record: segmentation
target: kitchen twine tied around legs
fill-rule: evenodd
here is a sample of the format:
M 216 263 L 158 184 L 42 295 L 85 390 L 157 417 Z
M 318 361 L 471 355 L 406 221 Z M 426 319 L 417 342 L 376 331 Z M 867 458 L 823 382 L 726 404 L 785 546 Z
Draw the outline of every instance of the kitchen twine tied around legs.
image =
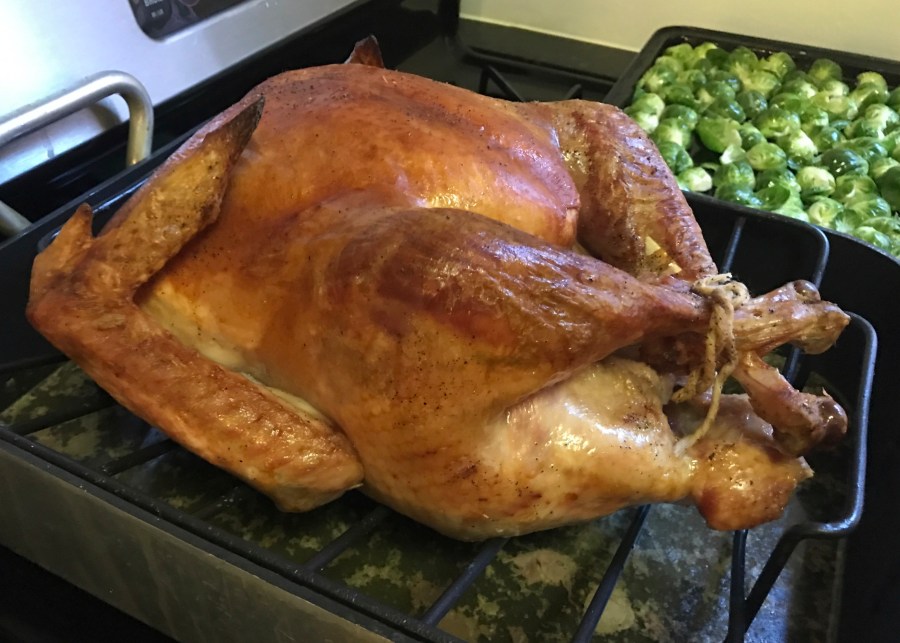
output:
M 685 385 L 671 397 L 674 402 L 686 402 L 712 389 L 710 404 L 703 422 L 694 432 L 681 438 L 676 445 L 677 452 L 681 454 L 705 436 L 717 416 L 723 386 L 736 367 L 738 358 L 734 335 L 734 311 L 750 299 L 749 292 L 744 284 L 734 280 L 731 273 L 723 273 L 699 279 L 692 286 L 692 291 L 708 299 L 712 306 L 709 329 L 705 339 L 705 354 L 702 363 L 691 372 Z

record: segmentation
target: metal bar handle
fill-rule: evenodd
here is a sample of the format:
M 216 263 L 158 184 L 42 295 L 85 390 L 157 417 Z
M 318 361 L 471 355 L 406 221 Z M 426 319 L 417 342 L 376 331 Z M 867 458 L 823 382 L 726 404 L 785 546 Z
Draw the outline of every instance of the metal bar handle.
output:
M 126 155 L 126 166 L 134 165 L 148 156 L 151 150 L 154 119 L 152 102 L 146 89 L 133 75 L 118 71 L 107 71 L 85 78 L 79 85 L 64 90 L 42 101 L 28 105 L 16 111 L 0 123 L 0 147 L 8 143 L 76 112 L 114 94 L 120 95 L 126 102 L 129 113 L 129 131 Z M 0 203 L 0 233 L 9 236 L 18 232 L 31 225 L 30 221 L 8 206 Z

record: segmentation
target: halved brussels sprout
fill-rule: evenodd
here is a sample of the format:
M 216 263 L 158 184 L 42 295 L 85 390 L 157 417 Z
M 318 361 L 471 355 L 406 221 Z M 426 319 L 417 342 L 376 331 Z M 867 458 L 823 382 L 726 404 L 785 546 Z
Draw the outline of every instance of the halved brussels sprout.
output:
M 740 123 L 746 119 L 743 109 L 735 99 L 727 99 L 723 97 L 718 97 L 705 110 L 705 115 L 713 117 L 721 117 L 730 119 Z
M 758 196 L 749 188 L 727 184 L 715 189 L 714 197 L 742 205 L 753 207 L 760 207 L 762 202 Z
M 654 64 L 642 75 L 638 82 L 638 87 L 649 92 L 655 92 L 676 81 L 678 71 L 664 64 Z
M 818 198 L 807 208 L 807 212 L 810 222 L 819 225 L 830 228 L 834 228 L 843 215 L 843 205 L 839 202 L 831 198 Z
M 760 200 L 760 207 L 766 210 L 808 222 L 809 218 L 804 209 L 799 194 L 789 189 L 783 185 L 774 185 L 760 190 L 756 193 Z
M 892 168 L 895 167 L 900 166 L 900 162 L 890 157 L 882 157 L 884 158 L 879 158 L 870 163 L 869 173 L 869 177 L 876 181 L 877 184 L 882 175 Z M 897 207 L 892 202 L 892 206 L 896 209 L 900 209 Z
M 849 86 L 838 78 L 829 78 L 819 85 L 819 95 L 826 97 L 845 97 L 849 95 L 850 90 Z
M 660 120 L 659 117 L 651 113 L 640 111 L 631 111 L 626 108 L 625 113 L 629 115 L 646 133 L 650 134 L 654 132 L 658 125 Z
M 867 199 L 859 199 L 845 205 L 845 216 L 851 221 L 865 221 L 863 220 L 879 217 L 891 217 L 891 208 L 887 201 L 883 198 L 878 196 L 874 196 Z
M 830 117 L 826 111 L 814 105 L 810 104 L 799 113 L 801 124 L 801 129 L 808 134 L 812 134 L 817 129 L 821 127 L 827 127 L 830 123 Z
M 841 147 L 837 147 L 826 151 L 820 156 L 820 164 L 831 172 L 836 177 L 848 174 L 868 175 L 868 162 L 860 155 L 852 150 Z
M 836 62 L 830 59 L 825 58 L 816 59 L 810 66 L 807 74 L 816 84 L 820 86 L 825 82 L 832 79 L 840 81 L 843 76 L 843 72 L 841 66 Z
M 773 186 L 778 185 L 783 186 L 793 192 L 799 193 L 801 189 L 794 173 L 790 170 L 786 168 L 762 171 L 757 176 L 755 187 L 757 191 Z
M 713 184 L 717 188 L 726 185 L 730 185 L 738 187 L 744 187 L 752 190 L 755 186 L 756 177 L 753 167 L 745 160 L 741 159 L 732 163 L 720 165 L 712 178 Z
M 878 196 L 878 189 L 875 183 L 870 177 L 861 175 L 844 175 L 837 178 L 835 183 L 835 187 L 831 196 L 836 200 L 847 206 L 851 203 L 860 200 L 866 200 Z
M 676 176 L 679 187 L 683 190 L 694 192 L 706 192 L 713 188 L 712 176 L 703 168 L 698 166 L 694 166 L 684 170 Z
M 741 145 L 744 150 L 748 150 L 758 143 L 765 142 L 766 138 L 758 128 L 750 122 L 749 121 L 742 123 L 739 127 L 739 133 L 741 137 Z
M 796 178 L 800 188 L 800 194 L 803 201 L 808 202 L 815 197 L 829 196 L 834 192 L 836 183 L 834 176 L 824 168 L 813 166 L 804 166 L 796 173 Z
M 805 99 L 809 99 L 816 95 L 819 91 L 818 87 L 811 81 L 803 78 L 796 78 L 781 85 L 780 91 L 789 94 L 795 94 Z
M 699 137 L 704 146 L 713 151 L 719 153 L 723 152 L 731 145 L 741 145 L 741 139 L 737 123 L 730 119 L 718 117 L 702 117 L 699 121 L 696 130 Z
M 819 93 L 810 100 L 812 104 L 826 111 L 829 115 L 833 122 L 839 119 L 853 120 L 857 115 L 859 108 L 855 98 L 850 96 L 835 96 Z
M 659 94 L 652 92 L 647 92 L 634 99 L 626 110 L 640 111 L 660 116 L 664 110 L 666 106 L 665 102 Z
M 800 119 L 798 114 L 789 111 L 780 107 L 774 107 L 770 106 L 756 117 L 753 122 L 756 127 L 761 131 L 766 138 L 771 140 L 787 134 L 795 130 L 800 128 Z
M 761 171 L 766 170 L 779 169 L 787 166 L 787 156 L 784 150 L 776 144 L 768 142 L 763 142 L 755 145 L 747 151 L 747 160 L 754 170 Z
M 752 91 L 758 93 L 767 99 L 773 95 L 778 89 L 780 85 L 780 79 L 772 72 L 760 69 L 757 69 L 750 72 L 742 81 L 743 90 L 748 91 Z
M 869 105 L 879 103 L 886 103 L 889 95 L 886 87 L 874 82 L 865 82 L 860 84 L 850 92 L 849 98 L 855 101 L 859 109 L 863 109 Z
M 665 107 L 661 115 L 661 119 L 673 119 L 681 124 L 692 131 L 696 126 L 700 117 L 696 110 L 688 106 L 681 104 L 673 104 Z
M 693 166 L 693 160 L 690 155 L 683 147 L 672 141 L 666 140 L 656 144 L 663 159 L 675 175 Z
M 841 144 L 841 147 L 848 149 L 860 155 L 870 164 L 880 158 L 884 158 L 888 156 L 887 149 L 881 144 L 880 140 L 874 137 L 858 137 L 846 141 Z
M 691 130 L 683 123 L 673 118 L 667 118 L 660 121 L 657 127 L 651 135 L 651 139 L 659 146 L 663 142 L 672 142 L 683 148 L 687 149 L 691 143 Z
M 764 95 L 758 91 L 754 90 L 745 90 L 736 95 L 736 100 L 743 110 L 746 117 L 752 120 L 768 107 L 768 103 Z
M 830 149 L 843 141 L 843 136 L 839 130 L 831 126 L 826 126 L 815 129 L 810 133 L 810 137 L 818 150 L 822 152 Z
M 900 211 L 900 167 L 895 166 L 887 169 L 880 176 L 876 178 L 876 183 L 882 196 L 894 210 Z
M 692 88 L 687 85 L 680 83 L 673 83 L 658 89 L 658 92 L 666 104 L 681 104 L 693 108 L 699 107 L 699 103 L 694 94 Z
M 797 129 L 784 136 L 778 138 L 778 144 L 784 151 L 787 157 L 789 164 L 796 167 L 810 164 L 818 153 L 818 150 L 814 142 L 807 133 L 801 129 Z
M 785 52 L 774 52 L 764 59 L 759 62 L 759 68 L 772 73 L 779 79 L 783 79 L 787 74 L 796 69 L 796 64 L 790 55 Z

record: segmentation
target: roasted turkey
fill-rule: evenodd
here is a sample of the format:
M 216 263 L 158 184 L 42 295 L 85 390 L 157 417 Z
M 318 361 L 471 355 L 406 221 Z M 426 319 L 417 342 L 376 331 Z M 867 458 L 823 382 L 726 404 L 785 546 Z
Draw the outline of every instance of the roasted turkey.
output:
M 28 315 L 34 325 L 125 406 L 156 425 L 176 441 L 267 494 L 284 510 L 303 512 L 357 487 L 397 510 L 452 536 L 467 539 L 518 534 L 594 518 L 637 503 L 693 501 L 715 529 L 745 528 L 779 516 L 798 482 L 812 475 L 801 454 L 844 433 L 847 416 L 829 396 L 798 392 L 762 356 L 789 341 L 812 353 L 829 348 L 849 318 L 802 281 L 755 298 L 717 270 L 683 195 L 648 137 L 616 107 L 584 101 L 513 104 L 375 65 L 370 42 L 344 64 L 292 71 L 269 79 L 200 130 L 156 172 L 95 238 L 88 206 L 80 208 L 34 264 Z M 744 395 L 720 393 L 729 375 L 743 385 Z

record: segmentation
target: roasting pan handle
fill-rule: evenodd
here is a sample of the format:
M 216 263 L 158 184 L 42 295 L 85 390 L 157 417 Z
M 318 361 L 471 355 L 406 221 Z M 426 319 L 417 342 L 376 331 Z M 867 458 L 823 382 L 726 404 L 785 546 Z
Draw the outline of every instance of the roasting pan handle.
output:
M 146 158 L 151 151 L 154 119 L 153 106 L 147 90 L 134 76 L 121 71 L 106 71 L 86 78 L 77 85 L 69 88 L 42 101 L 21 108 L 0 123 L 0 147 L 12 141 L 61 119 L 114 94 L 121 95 L 129 109 L 129 131 L 126 155 L 126 165 L 131 166 Z M 31 225 L 30 221 L 10 207 L 0 202 L 0 234 L 11 236 Z

